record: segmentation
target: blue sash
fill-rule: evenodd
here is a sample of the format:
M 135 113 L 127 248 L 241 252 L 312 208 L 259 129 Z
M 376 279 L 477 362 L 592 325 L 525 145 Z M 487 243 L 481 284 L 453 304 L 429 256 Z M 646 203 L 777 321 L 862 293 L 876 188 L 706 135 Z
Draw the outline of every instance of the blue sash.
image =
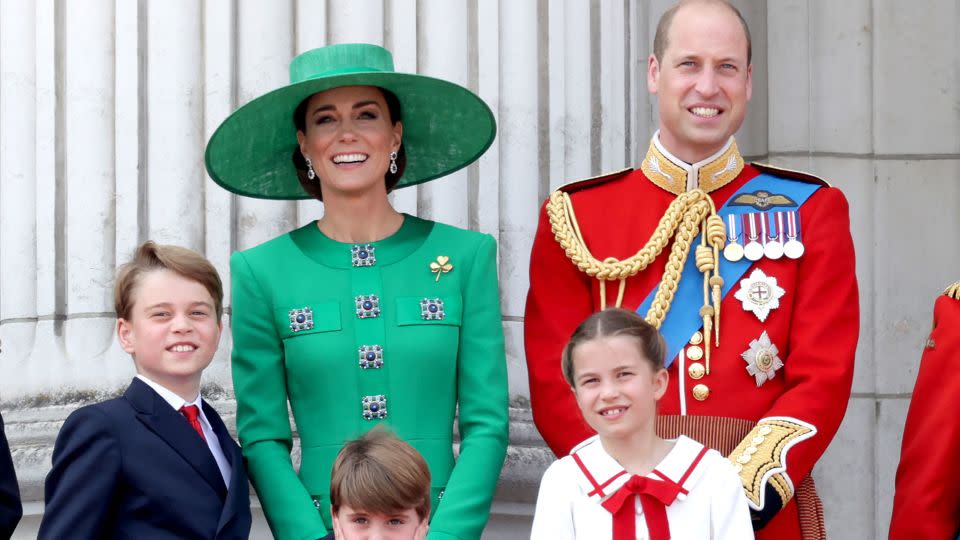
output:
M 660 330 L 665 339 L 667 347 L 666 366 L 670 366 L 693 334 L 702 327 L 703 322 L 699 313 L 703 303 L 703 274 L 697 269 L 693 250 L 700 242 L 700 234 L 693 241 L 674 299 Z M 798 209 L 822 185 L 775 177 L 767 174 L 761 174 L 744 184 L 718 211 L 718 215 L 726 222 L 729 215 L 738 215 L 758 211 L 750 206 L 730 206 L 730 202 L 736 199 L 738 195 L 763 190 L 770 193 L 786 195 L 797 204 L 795 208 L 784 207 L 771 209 L 785 211 Z M 737 262 L 731 262 L 721 257 L 719 275 L 725 280 L 721 292 L 724 299 L 734 285 L 739 284 L 740 279 L 754 263 L 744 258 Z M 640 315 L 645 316 L 653 302 L 659 282 L 636 310 Z

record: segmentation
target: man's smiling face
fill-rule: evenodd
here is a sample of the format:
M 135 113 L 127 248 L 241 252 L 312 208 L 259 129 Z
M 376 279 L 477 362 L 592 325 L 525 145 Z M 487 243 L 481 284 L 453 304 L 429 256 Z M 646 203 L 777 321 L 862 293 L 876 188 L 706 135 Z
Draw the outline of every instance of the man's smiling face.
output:
M 728 7 L 718 4 L 692 4 L 680 8 L 675 14 L 669 29 L 666 49 L 659 60 L 652 54 L 648 60 L 648 89 L 657 96 L 660 121 L 660 141 L 669 152 L 688 163 L 700 161 L 719 151 L 742 124 L 752 92 L 752 67 L 748 61 L 748 46 L 744 29 L 738 18 Z

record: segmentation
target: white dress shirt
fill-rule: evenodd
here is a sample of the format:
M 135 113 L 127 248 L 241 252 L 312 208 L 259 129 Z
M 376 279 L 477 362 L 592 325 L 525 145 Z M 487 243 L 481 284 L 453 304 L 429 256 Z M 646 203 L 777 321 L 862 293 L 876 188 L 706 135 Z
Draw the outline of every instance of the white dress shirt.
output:
M 225 486 L 229 487 L 232 473 L 231 466 L 224 453 L 219 440 L 205 414 L 202 404 L 202 399 L 199 393 L 192 402 L 188 402 L 170 390 L 140 374 L 135 375 L 160 395 L 177 413 L 183 415 L 179 411 L 184 405 L 196 405 L 199 410 L 199 421 L 205 437 L 206 443 L 212 454 L 223 478 Z

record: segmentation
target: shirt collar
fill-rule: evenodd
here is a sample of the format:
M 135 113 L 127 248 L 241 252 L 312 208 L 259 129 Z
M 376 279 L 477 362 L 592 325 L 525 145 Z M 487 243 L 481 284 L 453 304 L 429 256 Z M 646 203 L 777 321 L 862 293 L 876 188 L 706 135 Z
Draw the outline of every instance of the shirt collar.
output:
M 693 164 L 689 164 L 671 154 L 659 141 L 659 129 L 654 135 L 641 167 L 647 178 L 656 185 L 676 195 L 699 188 L 709 193 L 727 184 L 739 175 L 744 166 L 744 161 L 732 135 L 721 150 L 705 159 Z
M 188 402 L 172 391 L 141 374 L 137 374 L 136 377 L 143 381 L 162 397 L 174 410 L 179 411 L 184 405 L 196 405 L 200 411 L 200 415 L 206 417 L 203 415 L 202 398 L 199 392 L 196 398 L 192 401 Z

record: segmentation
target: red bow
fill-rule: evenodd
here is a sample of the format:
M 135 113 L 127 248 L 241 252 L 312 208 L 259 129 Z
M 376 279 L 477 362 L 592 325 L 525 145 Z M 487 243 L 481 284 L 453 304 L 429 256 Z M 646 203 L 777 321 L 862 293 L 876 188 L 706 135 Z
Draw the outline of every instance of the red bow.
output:
M 639 497 L 651 540 L 670 540 L 670 531 L 665 508 L 674 501 L 681 490 L 681 486 L 671 481 L 662 481 L 634 475 L 610 497 L 602 503 L 603 507 L 613 514 L 613 540 L 636 540 L 635 525 L 636 521 L 634 496 Z

